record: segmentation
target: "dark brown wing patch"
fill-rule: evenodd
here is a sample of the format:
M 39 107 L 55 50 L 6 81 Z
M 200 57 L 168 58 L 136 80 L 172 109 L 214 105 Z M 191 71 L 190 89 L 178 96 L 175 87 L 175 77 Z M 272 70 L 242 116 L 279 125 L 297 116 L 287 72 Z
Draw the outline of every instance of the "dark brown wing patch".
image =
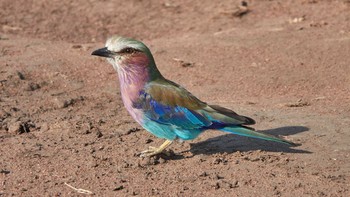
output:
M 242 122 L 243 125 L 251 125 L 255 124 L 255 120 L 254 120 L 251 118 L 244 116 L 239 115 L 233 111 L 229 109 L 216 105 L 209 105 L 211 108 L 215 110 L 219 113 L 232 118 L 237 120 L 241 122 Z
M 173 106 L 178 106 L 185 107 L 191 110 L 196 110 L 201 108 L 207 106 L 207 104 L 201 101 L 185 89 L 173 82 L 165 79 L 161 79 L 154 82 L 147 88 L 146 92 L 153 96 L 152 97 L 152 98 L 159 102 L 166 105 Z

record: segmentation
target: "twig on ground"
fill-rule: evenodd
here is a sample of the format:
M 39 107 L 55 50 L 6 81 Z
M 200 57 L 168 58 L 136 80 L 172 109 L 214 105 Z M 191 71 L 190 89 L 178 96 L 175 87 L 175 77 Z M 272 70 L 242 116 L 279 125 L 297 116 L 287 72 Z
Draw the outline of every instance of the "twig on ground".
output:
M 87 194 L 94 194 L 94 193 L 88 190 L 77 188 L 74 187 L 65 182 L 64 183 L 65 185 L 78 192 L 78 193 Z

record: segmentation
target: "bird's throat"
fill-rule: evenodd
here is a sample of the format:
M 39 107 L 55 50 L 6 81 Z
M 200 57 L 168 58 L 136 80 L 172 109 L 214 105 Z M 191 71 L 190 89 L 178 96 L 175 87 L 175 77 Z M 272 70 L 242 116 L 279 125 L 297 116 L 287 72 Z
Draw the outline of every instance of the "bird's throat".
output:
M 145 55 L 139 55 L 141 56 L 134 57 L 126 60 L 122 62 L 118 62 L 121 64 L 117 68 L 120 84 L 120 89 L 122 98 L 125 106 L 129 112 L 137 121 L 141 121 L 141 117 L 139 117 L 138 112 L 133 107 L 133 103 L 138 100 L 139 96 L 140 96 L 140 92 L 144 92 L 144 90 L 148 83 L 152 81 L 163 77 L 158 70 L 154 62 L 153 57 L 148 57 Z
M 142 115 L 138 110 L 134 109 L 133 105 L 138 99 L 140 95 L 140 92 L 142 92 L 149 81 L 151 77 L 150 76 L 149 70 L 145 66 L 139 67 L 134 66 L 132 67 L 120 68 L 118 69 L 118 73 L 120 85 L 121 96 L 124 104 L 126 108 L 129 113 L 137 122 L 141 123 L 142 119 Z

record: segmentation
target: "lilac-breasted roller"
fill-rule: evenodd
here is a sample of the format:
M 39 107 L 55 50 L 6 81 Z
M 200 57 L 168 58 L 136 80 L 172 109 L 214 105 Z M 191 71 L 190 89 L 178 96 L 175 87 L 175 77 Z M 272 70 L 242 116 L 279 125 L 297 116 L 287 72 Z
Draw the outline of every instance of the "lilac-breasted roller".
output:
M 253 128 L 246 126 L 255 124 L 255 121 L 251 118 L 239 115 L 233 111 L 217 105 L 210 105 L 200 100 L 184 88 L 177 84 L 163 77 L 156 65 L 153 57 L 148 47 L 141 42 L 133 39 L 116 36 L 113 36 L 106 41 L 105 47 L 94 51 L 91 55 L 106 57 L 117 72 L 120 82 L 120 88 L 122 99 L 127 110 L 134 119 L 146 130 L 158 137 L 167 140 L 158 148 L 151 147 L 147 150 L 142 152 L 140 156 L 152 156 L 160 153 L 176 139 L 189 140 L 196 138 L 202 132 L 209 129 L 215 129 L 239 135 L 284 143 L 292 145 L 292 142 L 259 132 L 255 132 Z

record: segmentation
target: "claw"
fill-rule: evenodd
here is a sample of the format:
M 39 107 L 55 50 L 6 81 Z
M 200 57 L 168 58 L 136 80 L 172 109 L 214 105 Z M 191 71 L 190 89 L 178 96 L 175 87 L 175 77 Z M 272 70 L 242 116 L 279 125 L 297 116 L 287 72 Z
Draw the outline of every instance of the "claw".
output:
M 150 146 L 147 150 L 145 150 L 140 153 L 140 157 L 150 157 L 154 155 L 159 154 L 157 148 L 155 147 Z
M 170 156 L 170 154 L 171 153 L 163 151 L 166 149 L 164 148 L 166 148 L 173 142 L 169 140 L 166 140 L 161 146 L 157 148 L 158 147 L 154 147 L 150 146 L 147 150 L 145 150 L 140 153 L 140 157 L 149 157 L 162 153 L 167 154 L 165 155 Z

